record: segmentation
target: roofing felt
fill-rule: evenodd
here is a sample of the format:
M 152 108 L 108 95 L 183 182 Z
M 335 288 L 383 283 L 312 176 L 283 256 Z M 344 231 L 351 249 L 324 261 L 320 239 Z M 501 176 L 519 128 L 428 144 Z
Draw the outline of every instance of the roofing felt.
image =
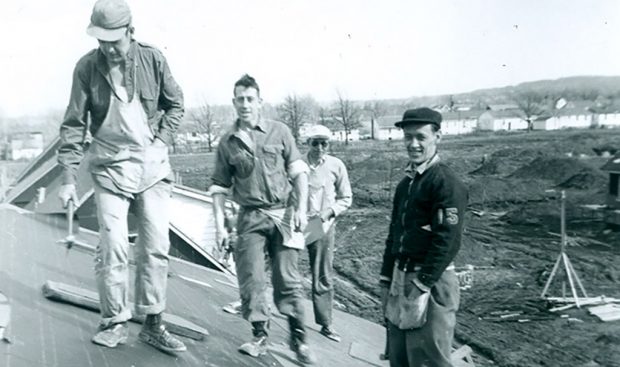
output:
M 170 262 L 166 312 L 179 316 L 208 330 L 210 334 L 202 341 L 182 338 L 189 350 L 176 357 L 162 353 L 136 340 L 140 325 L 130 323 L 130 338 L 128 344 L 112 349 L 96 346 L 90 342 L 98 321 L 98 314 L 70 305 L 51 301 L 43 297 L 40 287 L 49 280 L 95 291 L 92 255 L 74 249 L 69 251 L 56 242 L 67 234 L 64 216 L 36 214 L 5 203 L 0 208 L 0 279 L 0 291 L 8 298 L 11 309 L 11 317 L 6 335 L 10 343 L 0 341 L 0 365 L 8 367 L 57 366 L 211 366 L 297 366 L 293 354 L 286 346 L 288 342 L 287 322 L 281 315 L 274 315 L 270 335 L 271 345 L 268 355 L 254 358 L 240 354 L 236 348 L 250 337 L 250 324 L 239 316 L 224 313 L 221 306 L 238 299 L 235 279 L 223 273 L 173 258 Z M 318 366 L 371 366 L 359 359 L 361 353 L 374 358 L 372 365 L 388 365 L 377 358 L 384 345 L 384 327 L 336 310 L 334 314 L 334 326 L 343 336 L 342 343 L 335 343 L 320 335 L 315 325 L 308 325 L 308 341 L 319 358 Z M 76 236 L 79 241 L 93 245 L 97 242 L 97 235 L 88 231 L 79 231 Z M 311 320 L 311 304 L 305 300 L 306 320 Z

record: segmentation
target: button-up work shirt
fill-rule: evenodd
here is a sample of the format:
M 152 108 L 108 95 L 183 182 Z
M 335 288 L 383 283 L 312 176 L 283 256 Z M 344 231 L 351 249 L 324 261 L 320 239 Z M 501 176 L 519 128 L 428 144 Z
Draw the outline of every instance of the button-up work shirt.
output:
M 319 214 L 324 210 L 331 208 L 336 217 L 350 207 L 352 203 L 352 192 L 346 167 L 340 159 L 327 154 L 315 165 L 311 164 L 308 156 L 306 155 L 305 160 L 308 164 L 310 169 L 309 173 L 308 182 L 309 187 L 308 194 L 308 216 L 311 217 Z
M 308 171 L 307 165 L 303 162 L 302 157 L 296 146 L 295 141 L 288 127 L 281 122 L 265 120 L 260 120 L 254 128 L 247 130 L 240 130 L 237 122 L 231 131 L 227 133 L 222 137 L 218 146 L 215 169 L 212 178 L 213 185 L 208 189 L 213 193 L 227 192 L 232 186 L 233 200 L 243 207 L 254 208 L 275 208 L 287 206 L 292 187 L 290 180 L 300 173 Z

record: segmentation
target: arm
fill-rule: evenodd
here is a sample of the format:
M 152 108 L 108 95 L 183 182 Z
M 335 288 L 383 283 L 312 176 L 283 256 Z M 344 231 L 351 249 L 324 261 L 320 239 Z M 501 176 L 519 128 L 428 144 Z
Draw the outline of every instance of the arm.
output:
M 339 161 L 337 177 L 335 184 L 336 198 L 336 202 L 330 208 L 333 213 L 333 217 L 337 217 L 350 207 L 352 203 L 352 192 L 349 179 L 347 170 L 344 164 L 340 161 Z
M 308 189 L 308 177 L 306 172 L 302 172 L 293 177 L 293 189 L 295 193 L 297 199 L 295 202 L 295 215 L 294 222 L 296 231 L 303 232 L 307 224 L 307 211 Z
M 390 285 L 396 259 L 392 252 L 394 241 L 394 234 L 395 228 L 399 219 L 398 217 L 399 209 L 399 201 L 401 182 L 396 188 L 393 200 L 393 206 L 388 234 L 388 236 L 385 242 L 385 246 L 380 275 L 380 282 L 387 285 Z
M 177 129 L 184 115 L 184 103 L 182 91 L 172 76 L 167 62 L 164 56 L 160 54 L 160 93 L 158 101 L 159 106 L 165 112 L 160 121 L 158 130 L 154 136 L 168 145 L 172 144 Z
M 218 246 L 222 246 L 227 237 L 228 232 L 225 227 L 225 198 L 229 191 L 229 189 L 232 185 L 232 174 L 231 169 L 227 162 L 224 145 L 219 145 L 217 151 L 215 169 L 212 178 L 213 183 L 208 190 L 211 194 L 213 199 L 213 205 L 216 233 L 216 239 Z
M 289 129 L 285 128 L 283 131 L 283 157 L 285 162 L 287 173 L 293 184 L 295 212 L 294 216 L 295 231 L 303 232 L 307 224 L 308 178 L 309 168 L 302 158 L 301 154 L 297 148 L 295 141 Z
M 467 188 L 453 176 L 438 177 L 439 182 L 434 183 L 434 192 L 435 202 L 432 208 L 433 218 L 431 222 L 432 240 L 420 272 L 414 282 L 423 291 L 429 290 L 440 277 L 447 267 L 453 260 L 460 248 L 464 217 L 467 204 Z
M 213 203 L 213 207 L 214 215 L 216 230 L 216 242 L 219 247 L 223 247 L 228 237 L 228 232 L 225 227 L 225 194 L 221 192 L 212 192 Z
M 89 83 L 87 75 L 86 65 L 84 59 L 78 63 L 74 69 L 70 100 L 60 127 L 60 144 L 57 158 L 60 165 L 63 169 L 62 178 L 62 185 L 75 185 L 78 167 L 84 155 L 84 142 L 87 131 L 87 125 L 89 92 L 88 87 Z

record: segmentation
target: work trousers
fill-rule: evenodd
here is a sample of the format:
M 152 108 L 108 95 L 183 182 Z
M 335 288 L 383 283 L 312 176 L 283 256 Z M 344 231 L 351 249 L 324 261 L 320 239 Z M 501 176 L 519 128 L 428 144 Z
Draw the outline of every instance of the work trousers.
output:
M 323 326 L 330 326 L 332 323 L 332 307 L 334 295 L 333 272 L 334 243 L 335 241 L 335 225 L 332 225 L 326 234 L 320 239 L 307 245 L 309 256 L 310 267 L 312 272 L 312 295 L 314 315 L 316 323 Z
M 391 367 L 445 367 L 452 366 L 451 357 L 451 349 L 456 321 L 456 314 L 459 304 L 460 291 L 457 277 L 454 270 L 446 270 L 432 288 L 427 311 L 427 321 L 421 328 L 402 330 L 393 324 L 389 322 L 389 355 Z M 409 294 L 414 285 L 412 280 L 417 274 L 411 271 L 405 275 L 405 294 Z
M 168 231 L 172 184 L 162 180 L 141 193 L 132 194 L 133 198 L 109 191 L 94 182 L 100 238 L 95 257 L 95 272 L 100 300 L 101 316 L 101 327 L 106 327 L 112 324 L 127 321 L 133 316 L 129 306 L 129 287 L 128 254 L 129 250 L 127 217 L 130 205 L 137 220 L 138 237 L 134 249 L 134 259 L 136 264 L 135 279 L 135 313 L 140 314 L 159 314 L 165 309 L 167 276 L 169 258 L 168 254 L 170 245 Z
M 298 259 L 300 250 L 283 246 L 283 238 L 272 219 L 265 214 L 258 210 L 242 208 L 239 213 L 237 225 L 238 238 L 235 247 L 235 257 L 237 276 L 242 304 L 242 314 L 245 319 L 251 322 L 268 321 L 270 317 L 270 312 L 267 295 L 267 279 L 265 261 L 265 250 L 270 258 L 271 267 L 274 303 L 281 314 L 299 320 L 303 326 L 304 312 L 302 302 L 302 286 L 301 279 L 298 269 Z

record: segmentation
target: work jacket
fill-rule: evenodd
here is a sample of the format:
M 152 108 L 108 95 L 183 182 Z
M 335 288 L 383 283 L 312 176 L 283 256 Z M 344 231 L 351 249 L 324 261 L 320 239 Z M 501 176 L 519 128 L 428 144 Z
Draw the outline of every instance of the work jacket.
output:
M 422 170 L 412 170 L 411 174 L 402 179 L 396 188 L 388 237 L 386 241 L 381 272 L 381 279 L 387 280 L 391 279 L 394 266 L 401 261 L 407 262 L 409 270 L 420 269 L 417 278 L 422 284 L 431 288 L 452 261 L 460 248 L 461 238 L 468 194 L 465 185 L 457 178 L 452 170 L 435 156 L 431 163 Z
M 58 151 L 58 162 L 64 168 L 63 184 L 75 184 L 77 169 L 84 155 L 84 147 L 89 134 L 94 137 L 107 115 L 113 90 L 109 75 L 109 68 L 104 55 L 98 48 L 88 53 L 79 60 L 74 70 L 70 100 L 60 130 L 61 144 Z M 172 76 L 165 58 L 159 50 L 151 46 L 132 40 L 127 56 L 124 78 L 130 102 L 135 96 L 139 98 L 148 120 L 148 124 L 154 136 L 169 145 L 173 142 L 175 133 L 183 116 L 184 111 L 182 91 Z

